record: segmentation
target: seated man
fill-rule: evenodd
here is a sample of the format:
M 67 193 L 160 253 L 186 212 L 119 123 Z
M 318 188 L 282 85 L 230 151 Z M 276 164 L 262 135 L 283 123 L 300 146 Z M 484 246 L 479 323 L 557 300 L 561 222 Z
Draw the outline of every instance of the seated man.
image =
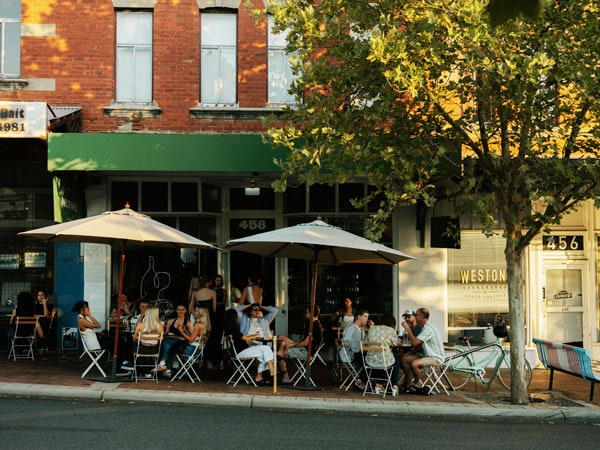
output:
M 402 325 L 408 335 L 410 342 L 412 346 L 422 345 L 424 352 L 419 354 L 409 353 L 402 356 L 401 363 L 402 368 L 405 373 L 405 383 L 402 390 L 409 393 L 418 392 L 414 384 L 419 382 L 421 369 L 425 366 L 430 365 L 435 365 L 443 363 L 445 357 L 443 343 L 437 330 L 433 325 L 429 323 L 429 310 L 426 308 L 418 308 L 414 316 L 417 324 L 422 326 L 422 329 L 418 336 L 415 336 L 410 324 L 406 321 L 402 321 Z
M 295 341 L 284 335 L 277 336 L 278 348 L 277 354 L 278 356 L 278 363 L 279 369 L 282 373 L 282 383 L 286 384 L 290 382 L 290 378 L 287 372 L 287 366 L 284 358 L 291 357 L 289 358 L 306 359 L 308 355 L 308 347 L 310 338 L 309 333 L 311 320 L 313 324 L 311 350 L 311 355 L 314 356 L 315 352 L 322 342 L 323 336 L 323 331 L 322 326 L 319 320 L 320 309 L 318 305 L 314 305 L 314 309 L 313 318 L 310 317 L 310 307 L 307 307 L 304 312 L 306 319 L 305 327 L 299 341 Z
M 360 365 L 361 368 L 363 363 L 360 351 L 360 342 L 366 339 L 366 335 L 365 328 L 374 326 L 373 321 L 369 319 L 369 312 L 365 309 L 361 309 L 356 315 L 355 321 L 344 329 L 343 338 L 343 348 L 339 348 L 339 356 L 341 361 L 347 363 L 354 363 L 355 366 Z M 359 378 L 357 378 L 354 383 L 355 387 L 360 390 L 364 390 L 365 386 L 364 382 Z
M 238 319 L 240 326 L 240 331 L 244 336 L 258 334 L 260 337 L 265 339 L 269 337 L 270 333 L 270 326 L 272 322 L 278 314 L 278 308 L 271 306 L 262 306 L 260 303 L 256 302 L 249 305 L 238 305 L 234 308 L 238 315 Z

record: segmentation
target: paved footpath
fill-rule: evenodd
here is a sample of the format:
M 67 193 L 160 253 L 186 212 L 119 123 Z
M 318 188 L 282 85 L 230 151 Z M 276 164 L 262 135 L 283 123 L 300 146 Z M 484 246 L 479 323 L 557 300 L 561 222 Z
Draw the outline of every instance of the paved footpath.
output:
M 536 368 L 529 392 L 532 402 L 527 406 L 510 405 L 508 392 L 495 380 L 488 393 L 484 393 L 482 385 L 471 382 L 461 390 L 449 396 L 444 394 L 424 396 L 402 394 L 397 397 L 368 395 L 364 396 L 356 390 L 342 391 L 332 381 L 330 367 L 314 366 L 312 373 L 320 389 L 308 390 L 279 387 L 275 396 L 272 387 L 256 387 L 240 384 L 235 388 L 225 385 L 227 372 L 216 370 L 201 370 L 202 382 L 192 383 L 188 380 L 171 382 L 165 379 L 155 382 L 145 381 L 136 383 L 127 381 L 115 383 L 102 381 L 98 374 L 91 371 L 86 378 L 79 377 L 87 365 L 72 354 L 51 353 L 36 357 L 36 361 L 0 359 L 0 395 L 6 396 L 77 399 L 104 401 L 129 401 L 254 408 L 269 410 L 290 410 L 379 415 L 471 418 L 500 421 L 511 420 L 545 422 L 579 421 L 600 424 L 600 391 L 593 402 L 588 401 L 590 384 L 575 377 L 555 372 L 553 391 L 548 391 L 549 371 Z M 108 373 L 111 365 L 104 363 Z

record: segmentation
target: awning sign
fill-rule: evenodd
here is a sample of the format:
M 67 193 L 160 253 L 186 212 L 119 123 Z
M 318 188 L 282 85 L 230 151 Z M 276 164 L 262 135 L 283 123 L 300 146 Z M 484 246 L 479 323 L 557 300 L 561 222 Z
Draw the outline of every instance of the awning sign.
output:
M 47 107 L 46 103 L 40 102 L 0 102 L 0 138 L 38 138 L 47 139 Z

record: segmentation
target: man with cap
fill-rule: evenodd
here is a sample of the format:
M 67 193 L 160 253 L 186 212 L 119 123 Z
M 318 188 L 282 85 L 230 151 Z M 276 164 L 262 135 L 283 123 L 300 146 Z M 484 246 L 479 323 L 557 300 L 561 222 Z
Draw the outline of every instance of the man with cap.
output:
M 430 314 L 427 308 L 421 307 L 415 312 L 414 317 L 417 323 L 422 326 L 419 336 L 415 336 L 409 323 L 405 320 L 402 325 L 409 338 L 411 346 L 422 345 L 424 351 L 418 354 L 410 353 L 404 354 L 401 360 L 401 365 L 405 375 L 405 383 L 403 390 L 409 393 L 420 392 L 413 383 L 419 383 L 421 369 L 425 366 L 437 365 L 443 363 L 444 357 L 444 347 L 439 332 L 429 321 Z
M 421 331 L 423 327 L 422 325 L 418 324 L 415 317 L 415 313 L 414 311 L 406 310 L 403 314 L 402 316 L 404 319 L 410 326 L 414 335 L 418 336 Z

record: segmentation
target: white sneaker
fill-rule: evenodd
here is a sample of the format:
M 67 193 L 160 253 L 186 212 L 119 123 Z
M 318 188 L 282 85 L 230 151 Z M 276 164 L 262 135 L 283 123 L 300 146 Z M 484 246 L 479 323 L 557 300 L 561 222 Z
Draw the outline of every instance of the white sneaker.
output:
M 399 390 L 398 386 L 392 386 L 392 396 L 395 397 L 398 395 Z
M 384 392 L 384 387 L 382 385 L 378 384 L 376 384 L 375 389 L 375 394 L 383 394 Z

